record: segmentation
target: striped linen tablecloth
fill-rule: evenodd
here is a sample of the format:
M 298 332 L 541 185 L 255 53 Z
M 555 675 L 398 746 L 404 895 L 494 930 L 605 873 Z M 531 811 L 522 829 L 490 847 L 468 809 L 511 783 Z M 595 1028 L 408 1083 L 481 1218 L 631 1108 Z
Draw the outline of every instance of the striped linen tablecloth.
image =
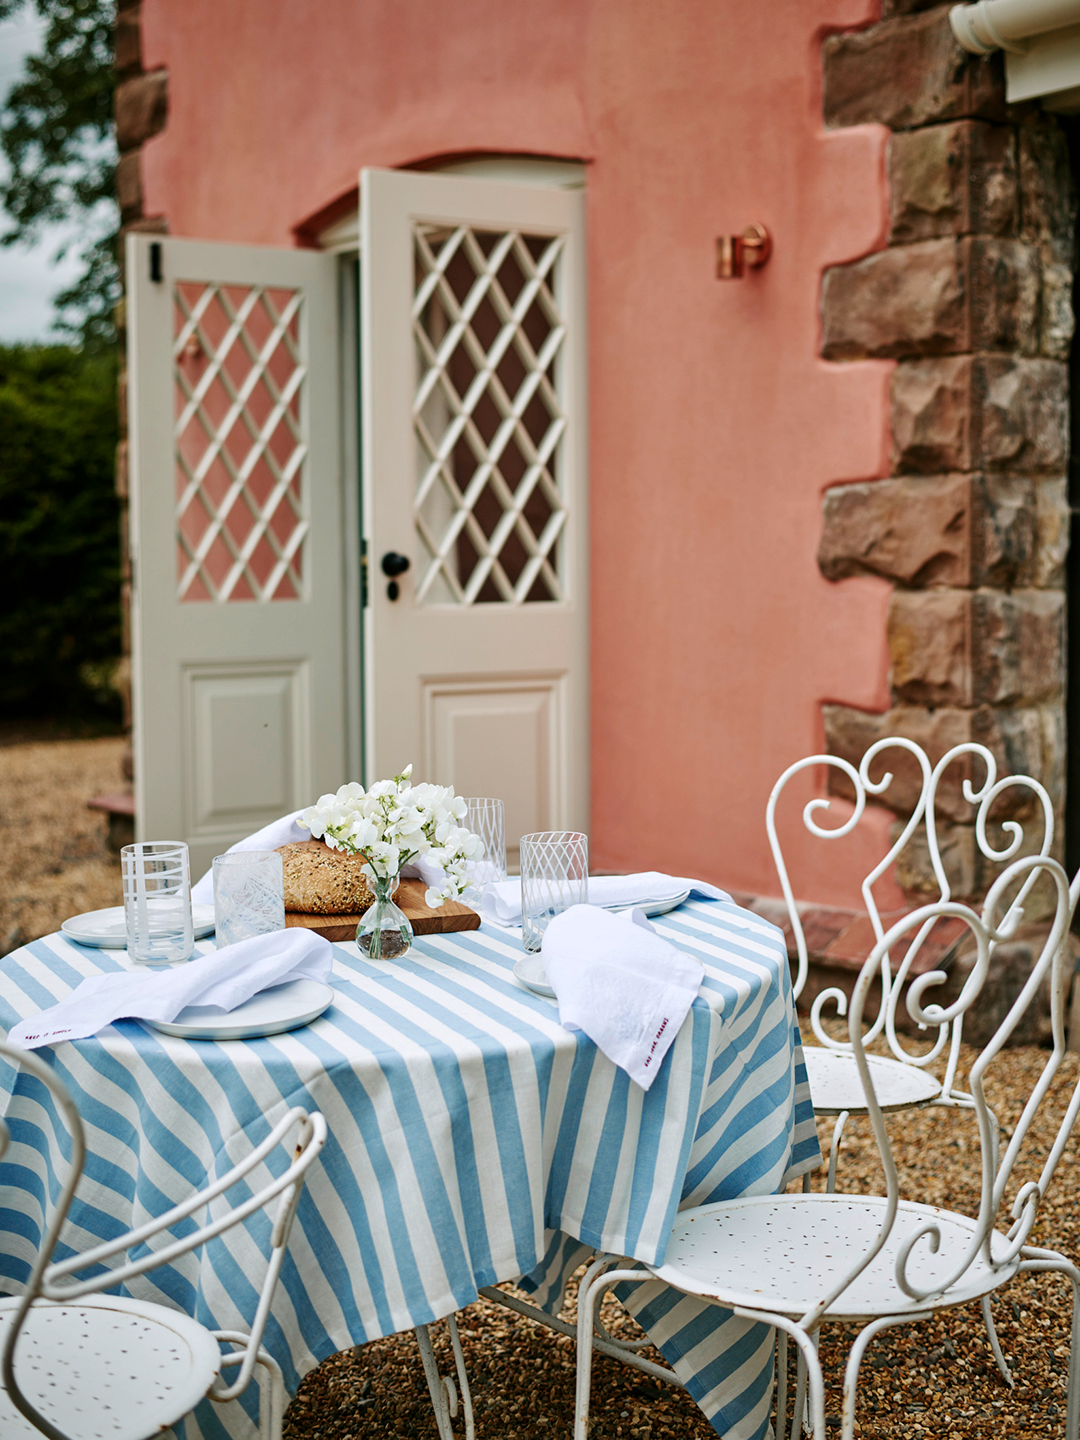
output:
M 654 922 L 662 935 L 700 957 L 707 971 L 703 988 L 647 1095 L 602 1055 L 583 1033 L 562 1030 L 554 1003 L 523 989 L 511 972 L 522 951 L 514 934 L 494 929 L 420 939 L 404 961 L 369 963 L 352 944 L 335 946 L 334 1005 L 312 1025 L 268 1039 L 216 1042 L 169 1038 L 131 1020 L 45 1051 L 74 1097 L 86 1125 L 89 1160 L 59 1251 L 78 1252 L 164 1211 L 240 1159 L 294 1103 L 324 1112 L 330 1132 L 323 1159 L 309 1174 L 265 1342 L 283 1368 L 290 1393 L 314 1364 L 339 1350 L 440 1318 L 476 1300 L 478 1287 L 518 1278 L 548 1308 L 558 1307 L 563 1281 L 592 1248 L 659 1262 L 677 1209 L 711 1200 L 774 1191 L 821 1162 L 780 931 L 731 902 L 691 902 Z M 717 1430 L 731 1440 L 759 1440 L 767 1434 L 772 1377 L 772 1332 L 651 1283 L 627 1298 Z M 13 1145 L 0 1171 L 0 1289 L 18 1292 L 42 1227 L 45 1195 L 55 1195 L 60 1156 L 33 1082 L 22 1076 L 9 1105 Z M 173 1303 L 215 1329 L 243 1328 L 252 1312 L 268 1226 L 250 1220 L 207 1248 L 134 1282 L 130 1294 Z M 56 1003 L 86 975 L 129 967 L 125 952 L 81 948 L 54 934 L 0 959 L 0 1029 Z M 207 1402 L 176 1431 L 187 1440 L 247 1440 L 254 1432 L 254 1395 L 222 1408 Z M 15 1071 L 0 1063 L 0 1097 L 11 1095 Z

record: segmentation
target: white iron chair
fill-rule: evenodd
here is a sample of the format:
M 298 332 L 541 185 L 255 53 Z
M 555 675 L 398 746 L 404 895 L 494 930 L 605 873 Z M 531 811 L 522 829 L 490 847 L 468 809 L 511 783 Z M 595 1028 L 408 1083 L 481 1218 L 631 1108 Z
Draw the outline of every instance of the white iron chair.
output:
M 42 1434 L 53 1440 L 146 1440 L 187 1415 L 204 1396 L 223 1403 L 245 1391 L 257 1365 L 265 1382 L 260 1405 L 260 1433 L 264 1440 L 279 1440 L 286 1397 L 280 1368 L 261 1343 L 305 1175 L 326 1141 L 324 1116 L 293 1107 L 250 1154 L 229 1172 L 161 1217 L 70 1259 L 49 1264 L 84 1166 L 85 1142 L 81 1118 L 60 1079 L 40 1057 L 0 1042 L 0 1057 L 34 1076 L 46 1089 L 70 1134 L 70 1170 L 41 1241 L 24 1296 L 0 1300 L 0 1435 L 5 1440 L 29 1440 Z M 270 1254 L 250 1332 L 211 1331 L 185 1314 L 164 1305 L 96 1293 L 115 1288 L 210 1241 L 274 1202 Z M 283 1171 L 256 1193 L 211 1219 L 208 1207 L 283 1147 L 292 1158 Z M 137 1249 L 203 1210 L 205 1220 L 192 1233 L 82 1282 L 66 1278 Z M 12 1140 L 6 1122 L 0 1121 L 0 1160 Z M 222 1369 L 240 1367 L 231 1384 L 222 1379 Z
M 936 799 L 944 770 L 965 754 L 981 757 L 987 776 L 978 791 L 966 780 L 962 791 L 969 804 L 978 805 L 974 836 L 984 856 L 1003 863 L 1015 857 L 1024 840 L 1022 828 L 1015 820 L 1002 825 L 1013 837 L 1004 850 L 994 851 L 986 832 L 989 808 L 1006 789 L 1017 785 L 1031 790 L 1041 803 L 1044 825 L 1039 854 L 1048 855 L 1054 836 L 1053 806 L 1044 787 L 1029 776 L 1013 775 L 997 781 L 995 757 L 983 746 L 970 742 L 952 748 L 932 770 L 926 754 L 914 741 L 892 736 L 869 747 L 857 772 L 848 761 L 833 755 L 813 755 L 790 766 L 775 784 L 767 806 L 766 827 L 797 947 L 798 969 L 792 992 L 798 1001 L 808 977 L 808 947 L 776 827 L 776 808 L 785 787 L 793 775 L 817 765 L 832 765 L 846 773 L 855 791 L 855 808 L 846 822 L 832 829 L 820 827 L 813 815 L 831 807 L 829 799 L 812 799 L 803 810 L 803 823 L 812 834 L 827 841 L 842 838 L 853 832 L 864 812 L 868 795 L 882 795 L 893 781 L 891 771 L 875 782 L 869 778 L 873 762 L 888 747 L 910 752 L 920 766 L 922 784 L 917 803 L 890 849 L 864 879 L 861 890 L 877 942 L 885 932 L 873 887 L 906 848 L 922 823 L 941 902 L 951 900 L 951 891 L 940 853 Z M 882 991 L 877 1016 L 862 1038 L 867 1045 L 884 1033 L 894 1058 L 867 1056 L 882 1111 L 888 1112 L 926 1105 L 971 1108 L 972 1098 L 954 1087 L 962 1024 L 941 1027 L 936 1044 L 918 1056 L 905 1049 L 896 1030 L 896 1007 L 922 939 L 913 944 L 894 976 L 887 946 L 882 953 L 880 976 Z M 804 1051 L 810 1088 L 816 1113 L 838 1117 L 830 1159 L 828 1190 L 834 1189 L 836 1162 L 844 1124 L 851 1114 L 867 1114 L 860 1077 L 849 1042 L 832 1037 L 824 1027 L 821 1011 L 832 1002 L 841 1018 L 847 1013 L 847 996 L 834 987 L 815 997 L 809 1021 L 819 1044 Z M 949 1046 L 946 1074 L 940 1082 L 925 1070 Z M 1018 914 L 1035 879 L 1032 874 L 1014 901 L 1007 923 Z
M 861 969 L 849 1006 L 849 1040 L 886 1177 L 885 1196 L 826 1193 L 760 1196 L 702 1206 L 679 1213 L 662 1265 L 630 1268 L 616 1257 L 600 1256 L 588 1269 L 579 1289 L 575 1440 L 587 1440 L 594 1321 L 602 1292 L 621 1282 L 655 1280 L 732 1308 L 737 1316 L 770 1324 L 795 1341 L 800 1354 L 800 1381 L 795 1399 L 796 1435 L 801 1425 L 803 1376 L 808 1378 L 809 1415 L 814 1440 L 826 1440 L 824 1380 L 816 1349 L 822 1321 L 845 1321 L 861 1326 L 845 1369 L 840 1440 L 853 1440 L 859 1367 L 868 1344 L 879 1332 L 987 1296 L 1021 1272 L 1056 1271 L 1071 1280 L 1074 1301 L 1067 1397 L 1066 1440 L 1080 1440 L 1080 1269 L 1061 1254 L 1027 1244 L 1039 1209 L 1080 1109 L 1080 1081 L 1073 1092 L 1040 1176 L 1019 1186 L 1011 1205 L 1012 1224 L 1005 1230 L 995 1228 L 1024 1139 L 1065 1054 L 1066 934 L 1080 891 L 1079 875 L 1070 894 L 1065 873 L 1055 860 L 1031 855 L 1016 862 L 995 881 L 980 915 L 955 901 L 936 902 L 904 917 L 879 940 Z M 866 1055 L 862 1011 L 890 945 L 917 930 L 911 950 L 922 944 L 936 919 L 960 918 L 976 940 L 977 959 L 957 999 L 947 1007 L 924 1002 L 925 992 L 948 978 L 939 970 L 916 977 L 904 1001 L 914 1023 L 930 1028 L 955 1027 L 983 989 L 993 948 L 1011 935 L 1020 921 L 1015 899 L 1002 920 L 996 918 L 1010 885 L 1028 889 L 1040 872 L 1050 874 L 1056 889 L 1056 907 L 1045 945 L 1023 989 L 971 1071 L 971 1106 L 977 1118 L 982 1159 L 981 1205 L 975 1217 L 903 1200 L 876 1087 L 878 1072 Z M 983 1076 L 1049 975 L 1053 1048 L 1004 1152 L 1000 1155 L 997 1123 L 983 1095 Z M 787 1379 L 780 1371 L 777 1435 L 783 1437 Z
M 906 751 L 916 759 L 922 779 L 918 801 L 887 853 L 865 878 L 860 889 L 878 943 L 885 933 L 873 887 L 902 854 L 922 824 L 940 901 L 951 900 L 951 889 L 942 860 L 938 836 L 937 794 L 941 778 L 949 766 L 967 754 L 981 758 L 987 773 L 980 789 L 965 779 L 962 789 L 967 803 L 978 806 L 974 834 L 983 856 L 1004 864 L 1016 855 L 1024 840 L 1023 828 L 1012 819 L 1001 826 L 1013 838 L 1002 850 L 994 850 L 986 831 L 990 807 L 1003 792 L 1014 786 L 1030 789 L 1040 802 L 1044 823 L 1039 855 L 1048 855 L 1054 838 L 1053 806 L 1044 787 L 1030 776 L 1017 774 L 996 780 L 996 760 L 988 748 L 971 741 L 951 748 L 933 768 L 923 749 L 907 738 L 897 736 L 880 739 L 867 750 L 858 769 L 835 755 L 812 755 L 787 767 L 772 789 L 766 812 L 766 827 L 797 947 L 798 969 L 792 992 L 797 1002 L 808 977 L 808 947 L 776 827 L 776 807 L 790 778 L 817 765 L 831 765 L 845 772 L 855 792 L 855 808 L 845 823 L 833 828 L 822 828 L 813 816 L 831 807 L 829 799 L 812 799 L 803 810 L 804 827 L 824 841 L 847 837 L 860 822 L 869 796 L 882 796 L 894 780 L 890 771 L 876 781 L 869 778 L 874 761 L 889 748 Z M 971 1109 L 974 1101 L 955 1084 L 962 1034 L 962 1019 L 940 1026 L 936 1042 L 921 1054 L 913 1054 L 903 1046 L 896 1028 L 897 1005 L 925 935 L 919 933 L 894 976 L 888 946 L 881 951 L 881 995 L 876 1018 L 863 1035 L 864 1045 L 884 1034 L 894 1058 L 866 1056 L 880 1107 L 885 1114 L 926 1106 Z M 823 1023 L 822 1009 L 832 1002 L 841 1018 L 847 1013 L 847 995 L 835 987 L 819 993 L 811 1007 L 810 1024 L 818 1043 L 803 1050 L 815 1114 L 835 1118 L 825 1190 L 833 1193 L 843 1131 L 850 1116 L 869 1114 L 861 1079 L 850 1044 L 830 1036 Z M 997 1337 L 988 1295 L 982 1298 L 983 1317 L 993 1356 L 1007 1384 L 1014 1382 Z M 1021 915 L 1024 900 L 1037 876 L 1032 871 L 1015 898 L 1002 926 L 1010 931 Z M 941 1082 L 925 1070 L 949 1046 L 945 1074 Z M 809 1190 L 809 1175 L 802 1188 Z

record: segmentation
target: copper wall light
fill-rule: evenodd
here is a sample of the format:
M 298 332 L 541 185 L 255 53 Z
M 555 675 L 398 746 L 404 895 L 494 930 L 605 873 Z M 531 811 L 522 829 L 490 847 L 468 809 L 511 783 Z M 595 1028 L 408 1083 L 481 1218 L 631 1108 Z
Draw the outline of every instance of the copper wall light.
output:
M 772 253 L 772 240 L 764 225 L 755 223 L 746 227 L 741 235 L 717 237 L 716 277 L 721 279 L 742 278 L 747 268 L 758 269 L 766 263 Z

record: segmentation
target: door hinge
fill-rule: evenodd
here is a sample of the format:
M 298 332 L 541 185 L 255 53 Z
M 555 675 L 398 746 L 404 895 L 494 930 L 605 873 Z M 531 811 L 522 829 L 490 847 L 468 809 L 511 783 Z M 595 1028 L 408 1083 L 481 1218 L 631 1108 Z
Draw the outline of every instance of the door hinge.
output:
M 150 243 L 149 252 L 149 277 L 152 283 L 160 283 L 163 279 L 162 252 L 162 244 L 158 240 Z
M 361 539 L 360 579 L 361 609 L 367 608 L 369 602 L 368 575 L 368 548 L 366 539 Z

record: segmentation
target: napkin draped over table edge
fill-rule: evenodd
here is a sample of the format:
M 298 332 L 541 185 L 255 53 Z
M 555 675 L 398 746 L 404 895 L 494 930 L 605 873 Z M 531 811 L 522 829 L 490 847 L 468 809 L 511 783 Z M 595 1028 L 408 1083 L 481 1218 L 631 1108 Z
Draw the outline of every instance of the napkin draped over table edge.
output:
M 616 915 L 594 905 L 576 905 L 553 917 L 545 930 L 541 949 L 547 978 L 558 999 L 560 1023 L 568 1030 L 581 1029 L 605 1055 L 646 1092 L 651 1086 L 700 989 L 705 974 L 702 962 L 661 937 L 639 909 Z
M 329 984 L 332 970 L 332 946 L 324 937 L 308 929 L 297 927 L 243 940 L 165 970 L 129 969 L 84 978 L 67 999 L 15 1025 L 7 1037 L 9 1044 L 26 1050 L 91 1036 L 120 1018 L 131 1018 L 171 1022 L 183 1010 L 192 1005 L 217 1014 L 229 1013 L 261 991 L 302 978 Z

